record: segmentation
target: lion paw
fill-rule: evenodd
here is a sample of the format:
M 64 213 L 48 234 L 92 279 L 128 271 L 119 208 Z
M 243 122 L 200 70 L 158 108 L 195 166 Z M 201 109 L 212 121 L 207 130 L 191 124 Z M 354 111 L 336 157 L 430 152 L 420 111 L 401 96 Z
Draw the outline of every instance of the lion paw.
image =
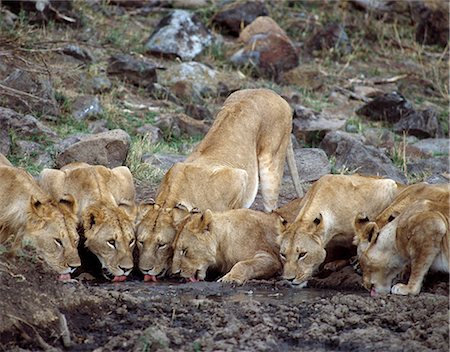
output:
M 218 282 L 227 283 L 232 283 L 240 285 L 243 285 L 245 282 L 246 281 L 241 278 L 235 277 L 229 273 L 227 274 L 218 280 L 217 280 Z
M 416 294 L 416 292 L 415 292 L 406 285 L 401 283 L 397 283 L 399 284 L 395 284 L 391 289 L 391 293 L 399 295 L 405 295 Z

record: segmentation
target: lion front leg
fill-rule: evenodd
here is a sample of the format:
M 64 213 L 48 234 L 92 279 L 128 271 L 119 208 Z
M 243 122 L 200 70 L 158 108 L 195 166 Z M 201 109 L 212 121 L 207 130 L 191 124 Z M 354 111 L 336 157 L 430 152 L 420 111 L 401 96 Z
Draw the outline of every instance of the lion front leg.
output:
M 232 268 L 225 276 L 218 280 L 218 282 L 229 283 L 235 283 L 241 285 L 250 279 L 259 278 L 268 278 L 276 274 L 281 268 L 281 264 L 276 257 L 266 252 L 260 252 L 251 259 L 238 262 Z

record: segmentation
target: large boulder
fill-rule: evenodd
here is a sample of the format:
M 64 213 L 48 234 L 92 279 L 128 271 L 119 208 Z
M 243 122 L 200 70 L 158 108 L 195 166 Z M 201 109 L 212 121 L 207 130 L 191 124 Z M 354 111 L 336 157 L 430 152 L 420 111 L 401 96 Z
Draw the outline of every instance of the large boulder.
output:
M 434 109 L 427 109 L 420 111 L 413 111 L 406 115 L 401 118 L 398 122 L 394 124 L 393 129 L 396 133 L 400 133 L 406 132 L 407 134 L 415 136 L 419 138 L 428 138 L 439 137 L 443 135 L 442 129 L 438 118 L 437 113 Z
M 55 161 L 56 167 L 60 168 L 65 165 L 72 162 L 85 162 L 91 164 L 98 164 L 111 168 L 124 165 L 131 142 L 130 136 L 123 130 L 118 129 L 93 135 L 83 136 L 77 137 L 78 141 L 63 148 L 58 154 Z M 61 146 L 66 144 L 64 140 Z
M 163 18 L 158 25 L 147 41 L 145 47 L 149 53 L 166 57 L 178 57 L 185 61 L 189 61 L 193 59 L 202 52 L 205 47 L 209 46 L 212 42 L 212 36 L 209 31 L 193 13 L 183 10 L 176 10 L 169 15 Z

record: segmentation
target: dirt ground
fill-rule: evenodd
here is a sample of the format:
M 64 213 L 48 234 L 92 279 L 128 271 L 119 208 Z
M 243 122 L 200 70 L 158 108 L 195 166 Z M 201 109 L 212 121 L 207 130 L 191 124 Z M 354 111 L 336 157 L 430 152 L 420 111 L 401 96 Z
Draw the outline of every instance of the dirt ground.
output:
M 72 283 L 60 283 L 33 252 L 26 252 L 21 257 L 9 259 L 4 253 L 0 258 L 0 351 L 68 350 L 72 351 L 320 351 L 449 351 L 449 284 L 447 275 L 432 275 L 427 278 L 422 293 L 415 297 L 386 296 L 372 298 L 361 286 L 361 278 L 350 265 L 337 272 L 323 271 L 309 282 L 309 287 L 302 289 L 292 288 L 287 282 L 277 279 L 260 281 L 254 280 L 242 286 L 235 286 L 213 282 L 187 283 L 175 280 L 168 280 L 155 283 L 145 283 L 137 272 L 125 283 L 111 283 L 98 280 L 79 279 Z M 138 189 L 141 197 L 152 195 L 154 190 Z M 281 204 L 289 201 L 282 192 Z

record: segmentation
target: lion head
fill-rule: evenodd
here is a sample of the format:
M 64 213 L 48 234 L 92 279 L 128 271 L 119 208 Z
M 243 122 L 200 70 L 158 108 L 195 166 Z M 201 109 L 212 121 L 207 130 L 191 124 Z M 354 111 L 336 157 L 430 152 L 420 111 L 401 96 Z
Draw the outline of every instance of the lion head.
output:
M 175 238 L 178 226 L 181 221 L 188 213 L 187 209 L 180 204 L 172 208 L 164 208 L 152 202 L 146 206 L 146 212 L 143 216 L 137 227 L 137 237 L 139 253 L 139 267 L 144 276 L 144 281 L 156 281 L 156 277 L 166 274 L 170 270 L 173 253 L 172 244 Z
M 103 269 L 103 273 L 105 277 L 114 281 L 124 281 L 131 272 L 133 268 L 133 250 L 135 246 L 135 240 L 134 225 L 132 220 L 124 210 L 118 207 L 99 203 L 95 203 L 86 208 L 83 212 L 83 221 L 84 235 L 86 239 L 85 246 L 98 257 Z
M 184 223 L 182 228 L 178 234 L 174 243 L 173 250 L 173 255 L 172 272 L 181 276 L 193 282 L 205 279 L 208 268 L 216 263 L 216 246 L 213 245 L 213 240 L 210 233 L 209 227 L 212 218 L 212 214 L 210 210 L 206 210 L 203 214 L 194 214 Z
M 324 230 L 323 216 L 320 214 L 309 221 L 306 217 L 288 226 L 280 238 L 280 257 L 284 264 L 283 271 L 283 278 L 289 280 L 295 285 L 304 284 L 314 273 L 319 266 L 326 259 L 326 252 L 324 248 L 322 238 Z
M 367 239 L 368 243 L 366 248 L 360 256 L 359 261 L 363 274 L 363 286 L 370 291 L 371 295 L 390 293 L 392 281 L 401 269 L 401 264 L 398 256 L 393 253 L 393 249 L 396 236 L 396 231 L 398 219 L 396 219 L 384 226 L 380 231 L 376 223 L 372 222 L 367 224 L 369 237 Z
M 23 234 L 18 236 L 25 244 L 29 244 L 38 251 L 53 270 L 57 271 L 60 275 L 60 280 L 69 280 L 71 275 L 81 264 L 77 249 L 79 238 L 77 231 L 77 220 L 74 214 L 75 201 L 72 197 L 68 196 L 64 202 L 59 204 L 49 200 L 39 200 L 32 196 L 30 200 L 30 205 L 27 213 L 26 224 L 23 230 Z

